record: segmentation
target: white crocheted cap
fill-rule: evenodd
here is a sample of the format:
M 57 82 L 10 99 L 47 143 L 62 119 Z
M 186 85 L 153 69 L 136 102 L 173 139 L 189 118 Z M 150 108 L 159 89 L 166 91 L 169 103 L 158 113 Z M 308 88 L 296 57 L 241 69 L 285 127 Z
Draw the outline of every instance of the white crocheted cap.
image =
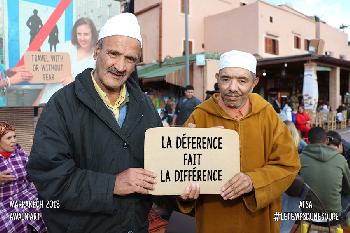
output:
M 102 27 L 100 31 L 98 39 L 105 38 L 105 37 L 117 35 L 126 36 L 137 39 L 140 43 L 142 48 L 142 39 L 140 31 L 140 27 L 137 19 L 135 15 L 131 13 L 121 13 L 107 20 L 105 24 Z
M 234 50 L 224 53 L 220 56 L 219 66 L 220 70 L 227 67 L 234 67 L 246 69 L 256 74 L 256 69 L 257 61 L 256 59 L 252 54 L 236 50 Z

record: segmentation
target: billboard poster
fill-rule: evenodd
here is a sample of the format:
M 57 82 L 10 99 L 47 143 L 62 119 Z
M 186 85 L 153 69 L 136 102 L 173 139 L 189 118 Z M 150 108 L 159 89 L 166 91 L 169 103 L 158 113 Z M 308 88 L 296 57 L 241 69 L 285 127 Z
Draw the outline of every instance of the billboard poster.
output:
M 107 19 L 113 15 L 120 13 L 120 2 L 111 0 L 102 0 L 98 1 L 88 0 L 0 0 L 3 4 L 4 67 L 5 75 L 0 75 L 0 90 L 0 107 L 19 106 L 36 106 L 45 104 L 56 91 L 73 81 L 77 75 L 87 68 L 95 68 L 93 53 L 98 37 L 98 31 L 97 27 L 101 27 Z M 107 5 L 106 9 L 100 6 Z
M 313 111 L 316 111 L 317 106 L 318 102 L 318 83 L 317 79 L 316 70 L 317 64 L 313 63 L 306 63 L 304 66 L 304 72 L 303 93 L 303 97 L 304 105 L 305 109 L 309 109 Z

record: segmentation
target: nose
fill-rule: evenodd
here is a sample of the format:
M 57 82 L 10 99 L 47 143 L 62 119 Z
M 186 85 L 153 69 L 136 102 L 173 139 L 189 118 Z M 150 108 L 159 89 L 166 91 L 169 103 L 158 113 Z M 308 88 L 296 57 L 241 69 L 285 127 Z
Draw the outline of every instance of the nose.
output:
M 238 83 L 236 79 L 231 79 L 229 86 L 229 89 L 233 92 L 238 90 Z
M 120 72 L 125 72 L 126 70 L 126 61 L 125 57 L 121 56 L 117 56 L 119 57 L 115 59 L 114 63 L 114 67 Z
M 11 144 L 12 143 L 16 144 L 16 138 L 12 138 L 11 140 Z

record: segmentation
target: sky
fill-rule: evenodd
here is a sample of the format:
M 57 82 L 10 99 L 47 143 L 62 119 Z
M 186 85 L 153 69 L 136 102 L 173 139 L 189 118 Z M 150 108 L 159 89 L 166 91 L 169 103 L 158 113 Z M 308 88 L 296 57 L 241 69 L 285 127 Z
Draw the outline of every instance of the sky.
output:
M 317 15 L 321 20 L 334 27 L 339 28 L 339 26 L 343 24 L 349 26 L 344 30 L 348 35 L 348 39 L 350 42 L 350 0 L 264 0 L 267 2 L 275 5 L 282 4 L 287 4 L 291 6 L 298 11 L 306 15 L 312 16 Z

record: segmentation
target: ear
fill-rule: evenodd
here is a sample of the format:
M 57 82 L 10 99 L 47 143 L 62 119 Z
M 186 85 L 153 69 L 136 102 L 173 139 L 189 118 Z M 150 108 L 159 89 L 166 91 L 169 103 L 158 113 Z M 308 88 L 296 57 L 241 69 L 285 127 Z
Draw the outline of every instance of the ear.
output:
M 217 81 L 218 84 L 219 80 L 219 73 L 217 73 L 216 72 L 215 77 Z
M 93 56 L 94 60 L 98 59 L 97 58 L 97 57 L 101 51 L 100 45 L 99 47 L 98 44 L 96 44 Z
M 257 75 L 256 77 L 253 81 L 253 87 L 254 87 L 258 84 L 260 79 L 259 78 Z

